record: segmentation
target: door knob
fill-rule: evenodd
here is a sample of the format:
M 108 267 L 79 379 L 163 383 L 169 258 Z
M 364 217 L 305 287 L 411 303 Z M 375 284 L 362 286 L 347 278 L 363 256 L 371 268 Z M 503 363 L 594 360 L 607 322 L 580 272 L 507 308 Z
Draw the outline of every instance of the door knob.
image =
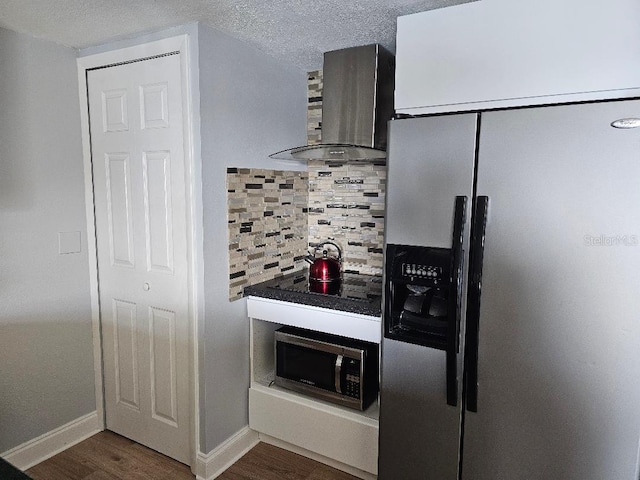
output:
M 145 282 L 143 285 L 143 290 L 145 291 L 149 291 L 150 289 L 150 284 Z

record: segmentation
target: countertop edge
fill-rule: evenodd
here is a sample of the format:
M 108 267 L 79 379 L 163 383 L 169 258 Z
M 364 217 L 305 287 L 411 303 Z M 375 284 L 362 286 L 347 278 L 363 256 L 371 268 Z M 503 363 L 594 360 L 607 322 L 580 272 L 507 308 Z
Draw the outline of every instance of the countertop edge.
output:
M 377 314 L 370 314 L 344 310 L 322 306 L 305 304 L 298 302 L 267 297 L 260 295 L 248 294 L 243 297 L 247 300 L 264 302 L 264 301 L 276 304 L 281 304 L 287 307 L 311 309 L 332 314 L 356 317 L 363 320 L 379 323 L 381 322 L 381 313 Z
M 335 311 L 360 314 L 375 317 L 381 317 L 382 312 L 380 302 L 373 302 L 369 303 L 357 301 L 351 301 L 348 299 L 326 296 L 317 296 L 303 293 L 284 290 L 272 289 L 263 289 L 259 287 L 246 287 L 244 293 L 245 298 L 252 296 L 259 298 L 264 298 L 297 304 L 322 308 Z

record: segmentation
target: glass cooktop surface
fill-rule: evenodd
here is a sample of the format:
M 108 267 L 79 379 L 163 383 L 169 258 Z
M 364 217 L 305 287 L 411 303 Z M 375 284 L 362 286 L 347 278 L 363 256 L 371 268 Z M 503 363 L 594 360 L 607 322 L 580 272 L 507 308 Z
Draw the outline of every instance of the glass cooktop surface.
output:
M 339 282 L 309 282 L 308 270 L 304 270 L 287 274 L 281 277 L 244 288 L 244 296 L 255 297 L 319 307 L 335 310 L 378 317 L 381 315 L 381 304 L 383 285 L 381 276 L 344 272 Z
M 367 302 L 381 298 L 382 294 L 382 278 L 378 276 L 353 273 L 343 273 L 341 280 L 326 283 L 318 282 L 310 282 L 308 270 L 289 274 L 264 283 L 262 287 L 266 288 L 277 289 L 300 293 L 338 297 L 354 300 L 359 300 Z

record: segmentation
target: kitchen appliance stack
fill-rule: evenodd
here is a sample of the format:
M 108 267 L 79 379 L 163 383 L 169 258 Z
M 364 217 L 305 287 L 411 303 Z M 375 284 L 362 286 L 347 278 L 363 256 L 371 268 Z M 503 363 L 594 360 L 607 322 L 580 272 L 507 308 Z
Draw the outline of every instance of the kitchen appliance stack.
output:
M 401 119 L 390 121 L 381 367 L 379 479 L 384 480 L 615 479 L 638 480 L 640 423 L 640 129 L 612 128 L 613 121 L 640 117 L 640 100 L 625 100 L 499 110 Z

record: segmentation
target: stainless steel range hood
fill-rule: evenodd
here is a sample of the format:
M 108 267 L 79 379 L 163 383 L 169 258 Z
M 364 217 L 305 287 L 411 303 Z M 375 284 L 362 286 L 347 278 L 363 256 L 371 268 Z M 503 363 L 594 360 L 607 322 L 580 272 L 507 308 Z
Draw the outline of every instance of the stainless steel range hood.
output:
M 324 54 L 321 144 L 303 146 L 289 149 L 270 155 L 271 158 L 290 160 L 326 159 L 331 160 L 355 160 L 362 161 L 386 158 L 387 124 L 393 113 L 393 103 L 395 60 L 393 55 L 379 45 L 374 44 L 328 52 Z

